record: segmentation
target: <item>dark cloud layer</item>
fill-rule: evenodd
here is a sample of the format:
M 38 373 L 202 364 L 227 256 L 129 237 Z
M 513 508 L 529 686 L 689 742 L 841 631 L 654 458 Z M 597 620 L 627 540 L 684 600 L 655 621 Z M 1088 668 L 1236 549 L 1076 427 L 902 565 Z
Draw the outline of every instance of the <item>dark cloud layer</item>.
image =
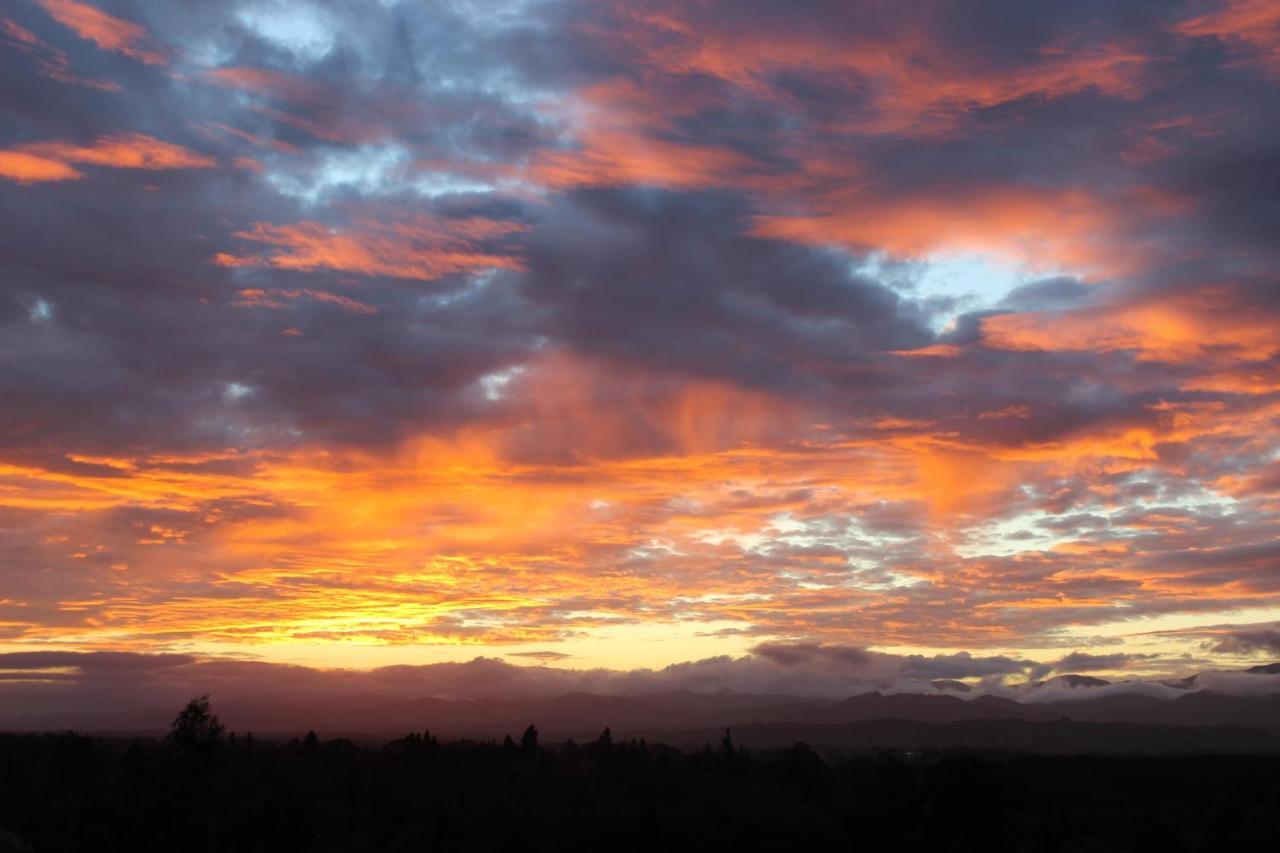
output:
M 1252 654 L 1259 653 L 1273 657 L 1280 656 L 1280 630 L 1270 629 L 1262 630 L 1245 630 L 1233 632 L 1213 644 L 1213 650 L 1220 652 Z

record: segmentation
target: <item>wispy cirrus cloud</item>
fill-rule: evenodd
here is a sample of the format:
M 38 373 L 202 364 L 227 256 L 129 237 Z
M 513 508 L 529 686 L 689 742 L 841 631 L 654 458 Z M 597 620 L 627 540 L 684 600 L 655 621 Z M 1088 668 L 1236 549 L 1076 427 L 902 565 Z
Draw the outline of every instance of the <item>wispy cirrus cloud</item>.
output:
M 1245 61 L 1254 62 L 1274 74 L 1280 72 L 1280 13 L 1274 5 L 1263 0 L 1231 0 L 1215 11 L 1180 22 L 1175 27 L 1175 31 L 1188 37 L 1220 40 L 1242 55 Z
M 66 52 L 46 42 L 11 19 L 6 18 L 0 21 L 0 43 L 12 47 L 33 57 L 41 73 L 50 78 L 61 82 L 84 85 L 107 91 L 118 91 L 119 85 L 111 81 L 82 77 L 72 70 L 69 58 Z
M 220 252 L 213 260 L 217 265 L 229 267 L 269 266 L 281 269 L 308 271 L 324 269 L 368 275 L 380 275 L 426 280 L 478 268 L 520 269 L 520 260 L 512 255 L 484 251 L 481 247 L 524 230 L 525 225 L 476 217 L 449 220 L 422 216 L 400 219 L 361 219 L 349 227 L 329 227 L 317 222 L 303 222 L 280 225 L 256 222 L 250 230 L 236 232 L 234 237 L 268 246 L 265 254 L 240 256 Z
M 31 143 L 16 148 L 0 151 L 0 176 L 19 183 L 35 183 L 78 179 L 84 176 L 75 166 L 86 165 L 123 169 L 158 170 L 181 169 L 207 169 L 217 166 L 216 160 L 179 145 L 138 133 L 104 135 L 88 144 L 77 144 L 59 140 Z
M 166 54 L 151 45 L 150 35 L 144 27 L 132 21 L 112 15 L 93 5 L 72 0 L 38 0 L 40 6 L 61 24 L 69 28 L 82 38 L 91 41 L 101 50 L 119 53 L 149 65 L 163 65 L 167 63 Z

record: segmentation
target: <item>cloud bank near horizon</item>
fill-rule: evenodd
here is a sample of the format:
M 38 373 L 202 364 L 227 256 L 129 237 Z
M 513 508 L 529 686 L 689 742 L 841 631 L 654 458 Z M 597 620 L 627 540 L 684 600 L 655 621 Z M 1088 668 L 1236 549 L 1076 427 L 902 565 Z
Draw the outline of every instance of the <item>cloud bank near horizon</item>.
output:
M 1280 693 L 1280 673 L 1204 670 L 1204 661 L 1090 656 L 1079 652 L 1048 663 L 960 653 L 929 656 L 884 654 L 854 647 L 770 644 L 741 657 L 721 656 L 672 664 L 658 669 L 615 670 L 515 663 L 492 657 L 433 664 L 333 670 L 267 662 L 177 654 L 142 654 L 127 652 L 21 652 L 0 654 L 0 725 L 27 727 L 68 714 L 110 722 L 116 714 L 150 712 L 157 726 L 162 720 L 154 714 L 180 706 L 193 696 L 208 694 L 232 709 L 315 706 L 328 712 L 362 702 L 423 699 L 520 701 L 546 699 L 579 693 L 608 697 L 640 697 L 671 693 L 686 693 L 833 700 L 866 693 L 946 695 L 966 699 L 987 695 L 1033 703 L 1080 700 L 1127 693 L 1169 700 L 1196 690 L 1241 697 Z M 1059 678 L 1105 668 L 1111 681 Z M 1195 676 L 1190 682 L 1173 679 L 1190 672 Z

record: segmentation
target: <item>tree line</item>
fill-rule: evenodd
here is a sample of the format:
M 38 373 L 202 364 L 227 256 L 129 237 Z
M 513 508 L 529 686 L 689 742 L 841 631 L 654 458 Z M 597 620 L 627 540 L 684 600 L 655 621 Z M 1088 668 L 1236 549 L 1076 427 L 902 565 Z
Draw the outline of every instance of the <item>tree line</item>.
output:
M 441 741 L 425 729 L 374 747 L 315 734 L 280 743 L 226 731 L 203 696 L 186 705 L 164 739 L 111 739 L 78 734 L 0 735 L 0 851 L 301 851 L 579 850 L 780 850 L 828 847 L 868 850 L 1273 850 L 1275 815 L 1280 814 L 1280 759 L 1273 757 L 1058 757 L 972 753 L 821 753 L 803 744 L 772 752 L 744 749 L 727 730 L 720 742 L 692 750 L 615 737 L 608 727 L 590 741 L 543 744 L 534 725 L 499 742 Z

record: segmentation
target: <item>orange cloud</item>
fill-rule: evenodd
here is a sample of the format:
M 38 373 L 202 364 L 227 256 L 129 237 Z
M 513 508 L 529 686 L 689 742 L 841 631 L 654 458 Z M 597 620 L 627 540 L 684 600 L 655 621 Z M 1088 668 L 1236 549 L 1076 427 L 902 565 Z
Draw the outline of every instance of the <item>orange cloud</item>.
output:
M 150 170 L 190 169 L 211 168 L 217 166 L 217 160 L 175 144 L 162 141 L 140 133 L 124 133 L 103 136 L 86 146 L 59 141 L 34 143 L 22 146 L 20 150 L 44 158 L 70 163 L 81 163 L 108 167 Z
M 631 25 L 598 35 L 616 41 L 622 50 L 636 53 L 643 67 L 664 75 L 712 76 L 745 90 L 753 96 L 788 103 L 793 97 L 774 82 L 780 72 L 792 72 L 847 81 L 852 76 L 864 84 L 872 99 L 868 109 L 859 110 L 841 129 L 862 133 L 931 134 L 948 131 L 967 111 L 1008 104 L 1032 97 L 1055 99 L 1091 89 L 1119 98 L 1133 98 L 1144 92 L 1151 58 L 1119 42 L 1083 48 L 1060 44 L 1046 45 L 1027 62 L 1012 68 L 989 67 L 971 57 L 958 55 L 935 35 L 900 21 L 891 34 L 880 30 L 874 37 L 850 40 L 846 33 L 807 28 L 797 19 L 797 26 L 766 29 L 681 8 L 662 11 L 623 10 L 623 16 Z
M 74 180 L 82 177 L 82 173 L 64 162 L 19 151 L 0 151 L 0 177 L 18 183 L 28 184 L 41 182 Z
M 1184 381 L 1180 386 L 1186 390 L 1225 394 L 1264 395 L 1280 393 L 1280 375 L 1271 367 L 1263 363 L 1255 367 L 1247 365 L 1232 365 L 1226 370 L 1218 371 L 1212 370 L 1203 375 Z
M 491 416 L 376 451 L 321 446 L 198 457 L 77 458 L 72 461 L 109 469 L 111 476 L 14 464 L 0 467 L 0 505 L 38 514 L 50 526 L 40 552 L 50 564 L 98 565 L 129 582 L 90 598 L 80 594 L 57 601 L 57 627 L 33 619 L 15 626 L 24 640 L 48 638 L 125 647 L 178 642 L 197 648 L 255 645 L 261 654 L 293 655 L 300 646 L 330 644 L 509 644 L 582 640 L 618 626 L 675 623 L 838 638 L 861 632 L 883 643 L 1012 644 L 1061 628 L 1167 609 L 1225 607 L 1264 593 L 1239 587 L 1239 575 L 1189 580 L 1191 570 L 1149 565 L 1167 555 L 1150 537 L 1178 537 L 1181 550 L 1207 551 L 1216 532 L 1156 510 L 1116 523 L 1107 540 L 1076 540 L 1073 532 L 1009 558 L 971 556 L 976 529 L 1003 520 L 1023 490 L 1046 491 L 1057 478 L 1079 478 L 1095 500 L 1117 507 L 1116 481 L 1160 470 L 1160 445 L 1216 439 L 1235 447 L 1266 433 L 1277 409 L 1228 418 L 1221 407 L 1165 406 L 1144 423 L 1082 428 L 1057 440 L 1007 446 L 926 420 L 877 418 L 872 432 L 831 430 L 829 412 L 717 381 L 674 378 L 552 352 L 512 373 Z M 904 536 L 877 530 L 873 519 L 886 507 L 907 517 Z M 242 291 L 248 302 L 314 297 L 306 291 Z M 1015 408 L 977 415 L 977 419 L 1023 418 L 1028 412 Z M 1223 490 L 1258 487 L 1222 482 Z
M 152 458 L 83 460 L 112 470 L 110 478 L 11 465 L 0 469 L 0 505 L 79 516 L 90 528 L 64 531 L 45 546 L 58 559 L 120 564 L 133 584 L 186 582 L 214 592 L 169 599 L 162 613 L 146 600 L 108 597 L 95 605 L 65 603 L 94 623 L 58 629 L 85 638 L 105 632 L 142 639 L 198 633 L 202 642 L 297 643 L 321 634 L 380 642 L 520 642 L 561 638 L 601 625 L 634 619 L 637 604 L 657 618 L 671 618 L 673 599 L 715 591 L 700 619 L 730 616 L 732 596 L 773 596 L 771 573 L 749 572 L 731 577 L 719 563 L 742 559 L 734 545 L 707 539 L 754 534 L 779 511 L 803 509 L 812 489 L 831 489 L 840 476 L 861 496 L 910 487 L 908 472 L 890 477 L 891 465 L 876 464 L 862 451 L 804 448 L 782 451 L 755 443 L 773 435 L 783 403 L 707 382 L 667 388 L 636 376 L 625 379 L 553 357 L 514 380 L 508 392 L 521 415 L 514 421 L 413 440 L 387 454 L 311 447 L 284 454 L 233 454 L 238 470 L 229 474 L 219 459 Z M 96 512 L 163 509 L 162 532 L 154 522 L 94 529 Z M 600 438 L 573 455 L 547 444 L 571 418 L 577 427 Z M 624 566 L 657 543 L 671 556 L 648 569 Z M 619 400 L 646 400 L 627 412 L 592 395 L 616 388 Z M 662 449 L 638 452 L 629 444 L 660 432 Z M 804 577 L 841 571 L 834 561 L 820 558 Z M 648 421 L 637 426 L 628 422 L 643 411 Z M 598 599 L 589 604 L 567 605 L 586 596 Z
M 1229 0 L 1221 10 L 1185 21 L 1173 29 L 1184 36 L 1220 39 L 1237 48 L 1247 61 L 1256 63 L 1271 74 L 1280 74 L 1280 6 L 1270 0 Z
M 530 170 L 530 176 L 539 183 L 555 187 L 590 185 L 640 184 L 668 187 L 691 187 L 723 185 L 730 182 L 750 165 L 748 159 L 726 148 L 667 141 L 642 134 L 613 131 L 589 130 L 579 137 L 580 150 L 552 151 L 539 156 Z
M 204 75 L 216 84 L 294 103 L 315 103 L 325 101 L 325 92 L 322 86 L 309 79 L 273 70 L 253 67 L 232 66 L 213 69 Z
M 1016 68 L 990 68 L 953 50 L 925 31 L 899 25 L 892 36 L 851 44 L 846 36 L 799 27 L 768 31 L 683 8 L 618 10 L 626 26 L 591 30 L 592 36 L 634 59 L 631 74 L 586 86 L 553 112 L 573 131 L 575 146 L 537 155 L 525 173 L 531 181 L 549 186 L 640 184 L 679 188 L 730 187 L 757 192 L 763 213 L 756 221 L 757 234 L 813 244 L 841 244 L 882 249 L 898 256 L 915 257 L 937 249 L 996 253 L 1038 266 L 1131 272 L 1142 251 L 1113 239 L 1117 222 L 1132 221 L 1131 206 L 1167 213 L 1168 201 L 1135 191 L 1132 198 L 1104 199 L 1083 190 L 998 186 L 906 197 L 874 190 L 852 150 L 851 137 L 882 134 L 917 136 L 951 133 L 968 112 L 1033 98 L 1054 99 L 1093 89 L 1126 100 L 1143 94 L 1150 58 L 1116 42 L 1085 48 L 1058 42 L 1042 47 Z M 805 114 L 810 108 L 777 80 L 792 72 L 868 93 L 870 101 L 841 112 L 850 118 L 822 119 L 805 131 L 781 135 L 766 156 L 683 137 L 680 119 L 725 107 L 725 91 L 706 87 L 708 77 L 743 90 L 737 94 Z
M 585 364 L 560 353 L 544 357 L 511 380 L 494 422 L 416 438 L 385 452 L 308 446 L 277 453 L 243 451 L 192 457 L 76 458 L 112 474 L 0 465 L 0 505 L 43 516 L 41 559 L 95 565 L 129 581 L 95 597 L 71 596 L 57 602 L 59 638 L 126 648 L 159 642 L 288 648 L 321 642 L 483 644 L 563 641 L 615 626 L 679 621 L 834 637 L 864 630 L 881 642 L 983 644 L 1017 642 L 1043 629 L 1129 615 L 1143 608 L 1219 606 L 1257 593 L 1232 587 L 1233 578 L 1188 583 L 1186 569 L 1147 566 L 1156 544 L 1119 530 L 1110 541 L 1063 541 L 1013 558 L 964 557 L 952 532 L 999 519 L 1010 492 L 1046 473 L 1098 472 L 1129 438 L 1080 435 L 1066 446 L 1025 448 L 1015 455 L 948 436 L 924 422 L 914 432 L 823 438 L 813 415 L 782 399 L 708 382 L 683 382 Z M 1274 412 L 1247 423 L 1192 409 L 1152 424 L 1142 443 L 1191 439 L 1210 428 L 1223 436 L 1253 434 Z M 885 506 L 917 507 L 919 549 L 904 555 L 855 523 Z M 1178 538 L 1183 549 L 1212 532 L 1192 518 L 1156 508 L 1124 522 L 1129 530 Z M 1116 459 L 1115 471 L 1138 472 L 1158 461 L 1150 454 Z M 24 621 L 20 636 L 36 642 L 51 629 Z M 1099 495 L 1109 486 L 1095 473 Z
M 899 350 L 891 351 L 891 354 L 908 358 L 953 358 L 962 354 L 964 349 L 955 345 L 943 344 L 936 344 L 909 350 Z
M 1134 271 L 1147 261 L 1147 246 L 1132 238 L 1116 240 L 1124 222 L 1184 212 L 1185 204 L 1150 189 L 1136 188 L 1108 197 L 1081 189 L 1045 189 L 1013 185 L 935 190 L 926 195 L 906 196 L 872 187 L 860 164 L 847 154 L 827 150 L 805 135 L 790 136 L 778 159 L 761 160 L 727 147 L 679 139 L 672 118 L 710 105 L 677 91 L 668 99 L 665 88 L 647 92 L 622 81 L 582 89 L 565 118 L 575 130 L 575 147 L 540 153 L 522 173 L 529 181 L 551 187 L 634 184 L 680 188 L 731 187 L 756 192 L 762 213 L 754 218 L 754 232 L 761 236 L 817 245 L 837 244 L 884 251 L 899 257 L 919 257 L 935 251 L 996 254 L 1030 266 L 1122 274 Z
M 146 46 L 149 36 L 145 28 L 138 24 L 109 14 L 91 5 L 70 0 L 36 0 L 56 21 L 78 33 L 80 37 L 95 43 L 100 49 L 125 55 L 144 63 L 154 65 L 167 65 L 167 57 L 160 52 Z
M 1108 44 L 1084 51 L 1054 46 L 1042 49 L 1035 64 L 1010 71 L 985 70 L 945 59 L 940 64 L 916 63 L 900 56 L 880 69 L 879 76 L 888 84 L 880 105 L 880 116 L 867 124 L 864 129 L 886 132 L 946 131 L 965 111 L 999 106 L 1032 97 L 1054 100 L 1091 89 L 1119 98 L 1134 99 L 1146 89 L 1144 73 L 1151 59 L 1120 44 Z
M 220 252 L 212 260 L 220 266 L 266 266 L 291 270 L 311 270 L 328 269 L 368 275 L 380 275 L 425 280 L 477 268 L 521 269 L 517 257 L 480 250 L 480 244 L 524 230 L 523 225 L 476 217 L 452 220 L 421 215 L 398 220 L 361 219 L 346 227 L 331 227 L 308 221 L 284 225 L 255 223 L 250 230 L 236 232 L 235 237 L 269 246 L 262 255 L 240 256 Z
M 201 133 L 211 138 L 229 137 L 261 148 L 271 148 L 281 153 L 290 154 L 297 154 L 301 151 L 299 147 L 285 141 L 260 136 L 222 123 L 211 122 L 201 125 L 197 128 Z
M 84 164 L 113 168 L 160 170 L 215 167 L 218 161 L 178 145 L 166 142 L 138 133 L 102 136 L 89 145 L 81 145 L 60 141 L 50 141 L 26 144 L 14 149 L 0 150 L 0 178 L 24 184 L 53 181 L 76 180 L 84 175 L 71 164 Z
M 12 20 L 6 18 L 0 24 L 0 28 L 9 43 L 21 46 L 34 47 L 42 43 L 34 34 L 22 27 Z
M 69 58 L 65 52 L 45 42 L 12 20 L 4 19 L 0 21 L 0 41 L 32 56 L 40 73 L 47 77 L 63 82 L 79 84 L 107 91 L 119 90 L 119 85 L 111 81 L 99 80 L 81 77 L 72 72 Z
M 1107 351 L 1132 350 L 1139 360 L 1181 364 L 1202 363 L 1211 370 L 1214 365 L 1266 360 L 1280 352 L 1280 320 L 1266 312 L 1252 311 L 1239 304 L 1235 291 L 1222 288 L 1207 288 L 1195 294 L 1133 304 L 1084 309 L 1070 312 L 1035 312 L 992 316 L 983 320 L 983 340 L 988 347 L 1010 350 Z M 1221 386 L 1221 376 L 1214 381 Z
M 819 200 L 819 212 L 794 215 L 766 214 L 756 217 L 754 229 L 758 235 L 818 245 L 841 244 L 884 251 L 899 257 L 920 257 L 935 251 L 990 253 L 1037 266 L 1094 269 L 1102 267 L 1115 271 L 1136 265 L 1136 258 L 1125 256 L 1138 250 L 1116 248 L 1105 239 L 1117 229 L 1117 213 L 1102 199 L 1079 190 L 1037 190 L 1007 187 L 967 191 L 951 197 L 944 195 L 899 198 L 851 193 L 844 199 Z
M 378 313 L 378 309 L 372 305 L 337 294 L 326 291 L 310 289 L 273 289 L 268 290 L 258 289 L 243 289 L 238 292 L 240 299 L 234 304 L 240 307 L 259 307 L 280 309 L 288 307 L 287 303 L 280 300 L 295 300 L 301 298 L 307 298 L 336 305 L 350 313 L 362 315 L 373 315 Z
M 915 458 L 917 467 L 916 494 L 928 503 L 936 518 L 945 518 L 961 512 L 972 514 L 988 512 L 1008 497 L 1007 492 L 1018 483 L 1016 467 L 1004 464 L 984 452 L 959 452 L 942 447 L 928 451 L 923 449 Z
M 634 184 L 673 188 L 728 187 L 764 192 L 777 192 L 814 187 L 829 188 L 832 181 L 846 183 L 856 175 L 857 167 L 847 156 L 824 159 L 823 152 L 794 152 L 794 162 L 763 160 L 720 144 L 709 144 L 681 137 L 677 119 L 721 106 L 716 100 L 683 89 L 616 78 L 580 88 L 569 98 L 544 110 L 571 131 L 573 145 L 540 151 L 527 164 L 495 170 L 492 164 L 483 164 L 490 176 L 496 171 L 502 177 L 517 178 L 553 188 Z

